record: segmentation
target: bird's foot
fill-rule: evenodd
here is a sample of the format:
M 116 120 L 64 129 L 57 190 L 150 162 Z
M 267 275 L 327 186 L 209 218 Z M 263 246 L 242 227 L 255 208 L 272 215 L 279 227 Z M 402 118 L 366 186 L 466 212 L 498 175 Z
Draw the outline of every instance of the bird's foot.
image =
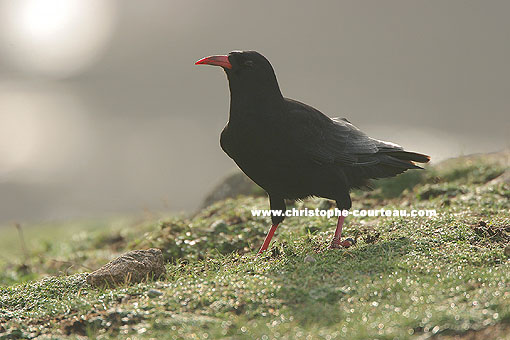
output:
M 343 241 L 341 241 L 338 239 L 334 239 L 329 247 L 331 249 L 348 248 L 355 244 L 356 243 L 354 239 L 350 238 L 348 238 Z

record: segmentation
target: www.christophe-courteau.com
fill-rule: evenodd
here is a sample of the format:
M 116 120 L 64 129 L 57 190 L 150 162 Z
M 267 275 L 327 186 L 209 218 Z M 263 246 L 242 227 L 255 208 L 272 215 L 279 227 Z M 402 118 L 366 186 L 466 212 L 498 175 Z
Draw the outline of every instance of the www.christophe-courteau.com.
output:
M 388 209 L 380 208 L 382 209 L 364 209 L 342 210 L 337 208 L 325 210 L 316 208 L 317 209 L 299 209 L 293 208 L 284 211 L 280 210 L 251 210 L 252 216 L 270 217 L 271 216 L 300 217 L 316 217 L 318 216 L 331 218 L 332 217 L 346 216 L 365 217 L 432 217 L 437 215 L 436 210 L 435 209 L 429 210 L 410 210 Z

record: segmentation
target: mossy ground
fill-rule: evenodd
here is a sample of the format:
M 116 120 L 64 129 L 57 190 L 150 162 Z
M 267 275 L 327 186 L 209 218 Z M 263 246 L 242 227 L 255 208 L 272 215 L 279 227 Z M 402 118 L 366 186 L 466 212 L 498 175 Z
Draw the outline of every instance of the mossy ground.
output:
M 268 228 L 268 218 L 251 216 L 250 209 L 267 209 L 267 199 L 262 197 L 241 197 L 218 202 L 191 217 L 159 218 L 150 215 L 137 220 L 128 218 L 68 223 L 23 229 L 27 251 L 20 252 L 17 231 L 11 227 L 0 241 L 0 338 L 63 337 L 189 339 L 225 338 L 238 339 L 345 339 L 510 338 L 510 261 L 505 249 L 510 241 L 509 185 L 496 179 L 508 168 L 506 164 L 494 159 L 468 158 L 377 183 L 374 192 L 354 192 L 354 208 L 419 209 L 437 209 L 436 217 L 386 217 L 348 218 L 344 236 L 357 238 L 357 245 L 348 249 L 327 249 L 334 230 L 335 220 L 322 217 L 289 217 L 278 230 L 270 250 L 262 256 L 254 255 Z M 128 250 L 148 247 L 160 247 L 168 261 L 166 277 L 159 281 L 105 290 L 93 289 L 85 283 L 85 273 Z M 289 203 L 289 207 L 334 207 L 325 200 L 311 199 Z

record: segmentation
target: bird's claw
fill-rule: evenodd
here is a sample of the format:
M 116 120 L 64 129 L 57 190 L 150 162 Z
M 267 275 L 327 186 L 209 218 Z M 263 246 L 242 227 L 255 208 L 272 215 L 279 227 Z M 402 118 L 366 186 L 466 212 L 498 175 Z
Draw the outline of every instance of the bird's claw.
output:
M 348 248 L 354 245 L 356 242 L 355 240 L 351 238 L 348 238 L 343 241 L 337 240 L 334 239 L 329 247 L 331 249 Z

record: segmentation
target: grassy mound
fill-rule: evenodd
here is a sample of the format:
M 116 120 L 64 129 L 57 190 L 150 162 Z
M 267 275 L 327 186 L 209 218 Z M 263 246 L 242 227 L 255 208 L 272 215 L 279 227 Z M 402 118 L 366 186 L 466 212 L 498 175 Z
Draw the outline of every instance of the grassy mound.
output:
M 268 229 L 268 218 L 251 216 L 251 209 L 267 209 L 267 199 L 259 197 L 240 197 L 217 202 L 191 217 L 157 218 L 151 215 L 139 220 L 125 218 L 100 221 L 88 221 L 25 228 L 26 251 L 19 253 L 16 230 L 10 230 L 0 242 L 0 323 L 0 338 L 32 338 L 38 336 L 113 338 L 147 338 L 204 339 L 208 338 L 355 339 L 459 338 L 474 339 L 496 335 L 504 338 L 510 330 L 510 215 L 508 208 L 510 185 L 502 179 L 508 171 L 504 156 L 455 159 L 422 172 L 415 172 L 377 183 L 374 191 L 353 193 L 354 208 L 417 209 L 437 209 L 436 217 L 348 217 L 344 236 L 356 238 L 358 243 L 350 249 L 327 249 L 334 230 L 335 219 L 323 217 L 289 217 L 278 230 L 270 251 L 260 257 L 254 256 Z M 128 249 L 159 247 L 167 260 L 167 276 L 160 281 L 103 290 L 91 289 L 85 282 L 86 273 Z M 310 199 L 289 204 L 290 208 L 333 208 L 332 204 L 326 200 Z

